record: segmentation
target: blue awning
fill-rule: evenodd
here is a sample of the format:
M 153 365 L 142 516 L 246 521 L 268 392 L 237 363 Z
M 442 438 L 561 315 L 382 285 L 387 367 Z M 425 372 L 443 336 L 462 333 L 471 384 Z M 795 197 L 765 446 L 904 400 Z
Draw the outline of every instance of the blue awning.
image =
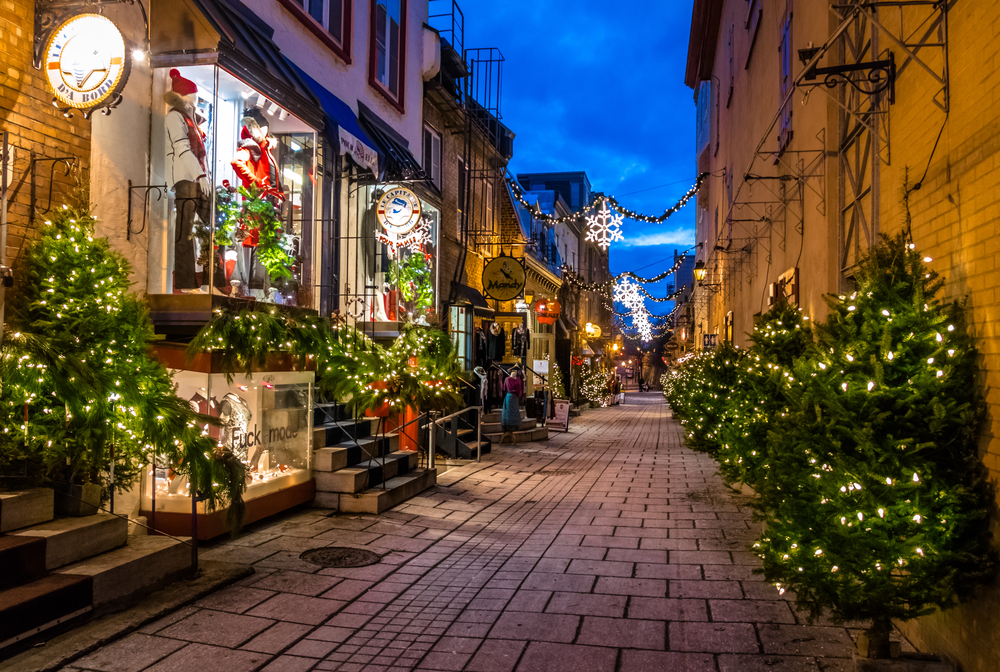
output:
M 294 64 L 289 61 L 300 77 L 310 88 L 313 94 L 319 101 L 326 115 L 326 126 L 325 131 L 329 140 L 340 148 L 340 152 L 349 155 L 360 165 L 371 170 L 377 177 L 379 160 L 377 147 L 361 127 L 356 116 L 349 106 Z

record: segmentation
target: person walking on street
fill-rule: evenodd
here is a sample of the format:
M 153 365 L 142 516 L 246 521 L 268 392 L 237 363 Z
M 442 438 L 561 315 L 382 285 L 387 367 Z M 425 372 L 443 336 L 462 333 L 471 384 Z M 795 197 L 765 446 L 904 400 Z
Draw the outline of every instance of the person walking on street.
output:
M 507 433 L 511 432 L 511 443 L 514 443 L 513 435 L 520 427 L 521 420 L 520 399 L 523 393 L 523 385 L 520 369 L 515 367 L 504 382 L 505 395 L 501 415 L 502 430 L 504 434 L 501 438 L 501 445 Z

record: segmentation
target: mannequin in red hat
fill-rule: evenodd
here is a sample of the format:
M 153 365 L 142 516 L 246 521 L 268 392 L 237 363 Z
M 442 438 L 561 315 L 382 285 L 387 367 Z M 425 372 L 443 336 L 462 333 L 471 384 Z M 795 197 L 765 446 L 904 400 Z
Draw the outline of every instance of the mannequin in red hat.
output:
M 177 68 L 169 71 L 172 86 L 163 98 L 169 107 L 165 120 L 167 135 L 167 181 L 174 188 L 178 214 L 176 221 L 177 228 L 174 267 L 174 289 L 188 291 L 199 290 L 202 283 L 198 281 L 195 269 L 196 255 L 192 231 L 195 214 L 206 224 L 211 222 L 210 204 L 211 186 L 208 176 L 206 151 L 202 134 L 194 118 L 197 89 L 196 83 L 181 76 Z M 215 285 L 225 286 L 225 276 L 219 278 L 217 272 Z
M 282 190 L 279 180 L 277 163 L 271 151 L 276 143 L 275 139 L 268 135 L 268 126 L 262 124 L 249 112 L 241 121 L 241 137 L 236 155 L 231 163 L 245 188 L 256 186 L 264 196 L 269 198 L 279 207 L 285 196 Z M 247 247 L 256 246 L 259 233 L 253 229 L 243 243 Z

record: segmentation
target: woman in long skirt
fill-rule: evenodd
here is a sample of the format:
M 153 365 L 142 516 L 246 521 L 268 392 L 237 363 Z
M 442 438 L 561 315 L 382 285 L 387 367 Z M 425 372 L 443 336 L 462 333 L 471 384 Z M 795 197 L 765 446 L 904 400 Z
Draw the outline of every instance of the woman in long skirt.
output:
M 519 429 L 521 423 L 520 398 L 523 393 L 523 384 L 520 370 L 515 368 L 510 375 L 504 382 L 505 395 L 501 417 L 501 423 L 504 434 L 511 432 L 511 443 L 513 443 L 513 433 Z

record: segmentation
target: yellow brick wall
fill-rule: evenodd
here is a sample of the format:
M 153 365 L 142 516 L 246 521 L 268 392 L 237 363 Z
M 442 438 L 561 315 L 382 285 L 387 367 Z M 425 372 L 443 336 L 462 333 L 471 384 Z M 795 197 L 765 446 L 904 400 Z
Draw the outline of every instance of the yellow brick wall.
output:
M 52 206 L 56 207 L 64 203 L 77 182 L 79 174 L 86 175 L 90 156 L 90 123 L 77 114 L 71 119 L 67 119 L 51 105 L 52 95 L 41 72 L 31 66 L 32 55 L 34 4 L 33 0 L 0 0 L 0 131 L 8 131 L 10 143 L 14 146 L 12 168 L 8 170 L 9 182 L 7 261 L 16 271 L 26 240 L 31 240 L 33 229 L 30 223 L 31 161 L 32 152 L 38 158 L 72 156 L 77 158 L 80 172 L 66 175 L 62 166 L 50 173 L 51 162 L 38 162 L 35 181 L 36 209 L 46 208 L 52 174 Z
M 947 116 L 930 102 L 938 87 L 927 73 L 911 62 L 897 79 L 897 101 L 890 111 L 891 165 L 882 167 L 881 213 L 882 233 L 894 234 L 905 225 L 904 193 L 928 169 L 920 189 L 910 193 L 909 204 L 914 242 L 919 250 L 934 259 L 930 266 L 947 279 L 944 292 L 949 299 L 968 299 L 972 335 L 976 338 L 988 408 L 981 444 L 982 457 L 995 483 L 1000 477 L 1000 342 L 997 326 L 1000 315 L 1000 241 L 997 229 L 1000 209 L 1000 109 L 997 105 L 1000 88 L 1000 41 L 994 39 L 1000 29 L 1000 5 L 993 0 L 957 0 L 949 12 L 950 111 Z M 948 654 L 961 662 L 963 672 L 995 672 L 1000 666 L 1000 585 L 981 589 L 975 599 L 966 605 L 901 626 L 906 634 L 921 650 Z M 908 9 L 902 16 L 905 26 L 917 26 L 927 10 Z M 926 49 L 919 53 L 935 70 L 941 67 L 940 50 Z M 889 29 L 899 28 L 898 12 L 882 12 Z M 931 152 L 939 130 L 942 136 L 932 159 Z M 897 63 L 903 63 L 903 55 L 897 51 Z

